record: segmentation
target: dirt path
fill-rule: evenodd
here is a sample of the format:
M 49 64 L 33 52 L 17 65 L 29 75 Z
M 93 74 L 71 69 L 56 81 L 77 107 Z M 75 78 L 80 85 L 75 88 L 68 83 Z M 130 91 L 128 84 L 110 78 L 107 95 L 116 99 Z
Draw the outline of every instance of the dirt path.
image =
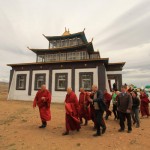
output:
M 0 107 L 1 105 L 0 114 L 0 150 L 19 150 L 23 149 L 28 150 L 36 150 L 40 149 L 45 150 L 45 149 L 56 150 L 62 150 L 60 149 L 68 150 L 72 150 L 76 149 L 83 150 L 92 149 L 125 150 L 130 149 L 135 150 L 133 149 L 140 150 L 146 150 L 150 149 L 150 119 L 141 119 L 141 128 L 137 129 L 133 127 L 133 131 L 131 134 L 125 133 L 118 133 L 117 131 L 119 127 L 118 122 L 113 120 L 113 116 L 106 122 L 107 126 L 107 130 L 106 134 L 101 137 L 95 138 L 91 136 L 95 132 L 92 128 L 94 124 L 90 121 L 88 126 L 84 127 L 84 125 L 79 133 L 73 132 L 68 136 L 64 137 L 61 135 L 64 130 L 64 124 L 65 126 L 64 117 L 64 106 L 61 104 L 52 104 L 51 108 L 52 114 L 52 120 L 48 123 L 48 127 L 45 129 L 40 129 L 37 127 L 41 124 L 40 121 L 38 109 L 34 110 L 32 108 L 32 103 L 30 102 L 12 101 L 0 100 Z

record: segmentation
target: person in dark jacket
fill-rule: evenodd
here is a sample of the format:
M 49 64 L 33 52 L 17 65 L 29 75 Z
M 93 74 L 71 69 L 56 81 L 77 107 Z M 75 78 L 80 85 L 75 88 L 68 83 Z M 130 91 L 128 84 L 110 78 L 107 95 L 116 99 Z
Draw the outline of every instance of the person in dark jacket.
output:
M 104 134 L 106 130 L 106 127 L 103 116 L 104 112 L 105 110 L 106 112 L 106 106 L 103 99 L 103 95 L 102 91 L 98 91 L 98 89 L 96 85 L 93 85 L 92 88 L 93 98 L 91 98 L 88 100 L 92 103 L 93 103 L 94 108 L 95 112 L 95 116 L 96 124 L 97 133 L 92 136 L 101 136 L 101 134 Z M 102 133 L 100 128 L 100 127 L 102 127 Z
M 134 91 L 132 93 L 132 99 L 133 103 L 132 108 L 132 114 L 133 124 L 137 123 L 136 124 L 136 128 L 139 128 L 140 124 L 139 117 L 139 109 L 140 101 L 138 97 L 137 98 L 137 93 L 138 92 Z
M 125 85 L 123 85 L 121 89 L 121 93 L 118 96 L 118 108 L 120 120 L 120 129 L 117 131 L 122 132 L 124 132 L 125 128 L 125 123 L 124 125 L 125 119 L 127 119 L 128 131 L 128 133 L 131 133 L 132 129 L 131 115 L 132 109 L 132 99 L 131 95 L 127 92 L 127 86 Z

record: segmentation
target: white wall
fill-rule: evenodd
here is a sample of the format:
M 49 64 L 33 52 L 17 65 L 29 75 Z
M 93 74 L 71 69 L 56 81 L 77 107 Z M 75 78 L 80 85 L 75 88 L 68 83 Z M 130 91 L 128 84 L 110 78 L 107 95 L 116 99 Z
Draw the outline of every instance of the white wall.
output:
M 35 74 L 44 73 L 46 74 L 46 86 L 48 89 L 49 85 L 49 70 L 35 70 L 37 71 L 33 71 L 32 76 L 32 83 L 31 96 L 28 95 L 29 81 L 29 73 L 31 72 L 27 71 L 14 71 L 13 77 L 12 80 L 10 87 L 10 90 L 8 96 L 8 100 L 18 100 L 33 101 L 37 91 L 34 90 Z M 24 90 L 16 90 L 16 83 L 17 75 L 20 74 L 24 74 L 28 75 L 26 77 L 26 89 Z
M 75 69 L 75 92 L 78 98 L 79 96 L 79 92 L 80 94 L 79 90 L 80 86 L 79 88 L 79 73 L 82 72 L 93 72 L 93 84 L 99 85 L 98 84 L 98 68 L 88 68 L 84 69 Z
M 11 99 L 16 100 L 26 100 L 30 101 L 34 99 L 35 96 L 37 91 L 34 90 L 35 74 L 40 73 L 45 73 L 46 75 L 46 86 L 48 90 L 49 84 L 49 70 L 35 70 L 37 71 L 33 71 L 32 76 L 32 83 L 31 96 L 28 95 L 29 79 L 29 71 L 14 71 L 14 72 L 11 85 L 10 86 L 10 90 L 8 95 L 8 99 L 11 100 Z M 71 69 L 61 69 L 57 70 L 53 70 L 52 73 L 52 102 L 64 102 L 66 94 L 66 91 L 55 91 L 55 74 L 58 73 L 68 73 L 68 83 L 67 87 L 71 87 L 71 80 L 72 82 L 71 75 Z M 93 84 L 97 84 L 98 86 L 98 68 L 88 68 L 84 69 L 75 69 L 75 92 L 78 98 L 79 94 L 79 73 L 82 72 L 93 72 Z M 26 90 L 16 90 L 16 80 L 17 74 L 27 74 L 26 81 Z M 107 81 L 106 86 L 107 88 L 108 86 L 108 81 Z M 107 77 L 106 76 L 106 81 L 107 79 Z
M 67 87 L 71 87 L 71 69 L 61 69 L 59 70 L 53 70 L 52 73 L 52 102 L 64 102 L 66 94 L 66 91 L 55 91 L 55 74 L 58 73 L 68 73 L 68 83 Z
M 31 99 L 28 95 L 29 80 L 29 71 L 14 71 L 14 72 L 11 85 L 10 86 L 10 90 L 8 96 L 8 100 L 30 100 Z M 26 74 L 27 75 L 26 78 L 26 89 L 24 90 L 16 90 L 16 81 L 18 73 L 19 74 Z
M 34 70 L 32 73 L 32 86 L 31 95 L 31 99 L 35 99 L 34 98 L 37 92 L 37 90 L 34 90 L 35 78 L 35 74 L 46 74 L 46 79 L 45 84 L 47 89 L 49 89 L 49 70 Z

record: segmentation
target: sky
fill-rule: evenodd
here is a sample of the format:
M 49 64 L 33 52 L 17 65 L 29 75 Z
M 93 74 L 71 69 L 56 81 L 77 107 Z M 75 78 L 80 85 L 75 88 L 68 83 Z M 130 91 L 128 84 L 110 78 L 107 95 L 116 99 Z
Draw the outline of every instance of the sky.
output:
M 150 84 L 150 0 L 81 0 L 10 0 L 0 0 L 0 81 L 9 82 L 9 73 L 11 68 L 6 65 L 7 64 L 30 62 L 35 62 L 36 58 L 34 53 L 27 49 L 27 45 L 31 48 L 48 48 L 48 41 L 44 38 L 42 34 L 50 36 L 62 35 L 66 27 L 70 29 L 70 33 L 82 32 L 85 27 L 85 32 L 88 42 L 93 38 L 93 43 L 95 51 L 99 50 L 101 57 L 109 57 L 109 62 L 126 62 L 123 71 L 123 83 L 133 84 L 139 87 Z

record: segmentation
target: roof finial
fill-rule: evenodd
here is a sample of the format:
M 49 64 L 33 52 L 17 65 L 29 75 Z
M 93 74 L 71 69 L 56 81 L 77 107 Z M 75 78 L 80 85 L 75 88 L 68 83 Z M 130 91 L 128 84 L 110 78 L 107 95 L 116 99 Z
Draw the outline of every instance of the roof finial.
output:
M 85 27 L 83 31 L 84 33 L 85 29 Z
M 92 38 L 91 42 L 93 42 L 93 39 L 95 38 Z
M 65 31 L 62 36 L 65 36 L 70 35 L 70 32 L 68 27 L 68 31 L 66 27 L 65 26 Z

